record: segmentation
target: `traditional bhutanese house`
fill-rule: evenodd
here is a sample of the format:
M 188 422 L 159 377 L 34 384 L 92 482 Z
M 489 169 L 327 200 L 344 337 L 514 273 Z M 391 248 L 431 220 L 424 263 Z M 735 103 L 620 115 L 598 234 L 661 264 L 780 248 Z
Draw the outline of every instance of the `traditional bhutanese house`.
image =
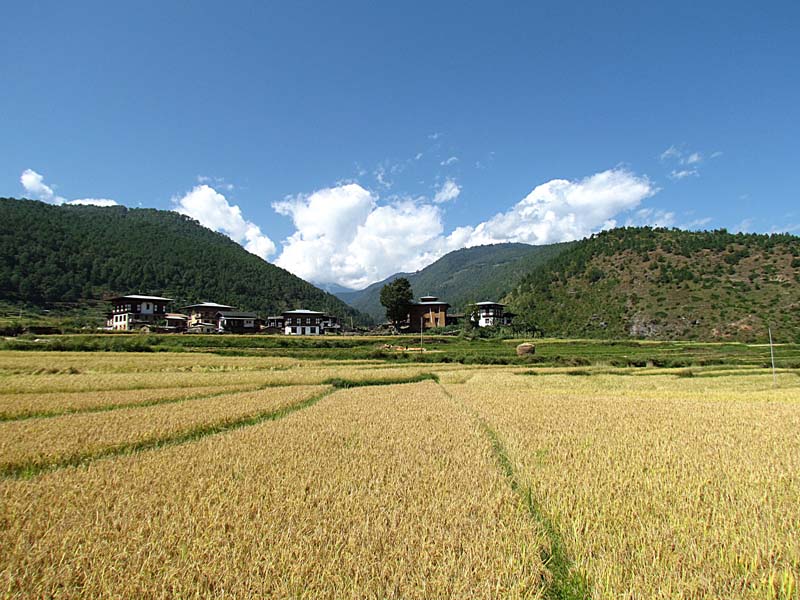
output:
M 407 331 L 416 332 L 436 327 L 444 327 L 447 323 L 447 311 L 450 305 L 442 301 L 436 296 L 421 296 L 419 302 L 414 302 L 409 306 L 408 321 L 408 327 Z
M 187 315 L 179 313 L 166 313 L 165 315 L 166 329 L 177 332 L 182 332 L 187 330 L 187 325 L 189 317 Z
M 112 305 L 112 310 L 107 319 L 107 326 L 113 330 L 124 331 L 133 330 L 146 326 L 150 326 L 164 321 L 166 313 L 166 306 L 172 299 L 162 297 L 141 295 L 127 295 L 109 299 Z
M 283 332 L 287 335 L 320 335 L 323 331 L 323 322 L 325 318 L 324 313 L 310 310 L 298 309 L 299 310 L 284 311 L 282 315 L 283 321 Z
M 224 311 L 231 311 L 234 307 L 211 302 L 204 302 L 183 307 L 184 310 L 188 312 L 189 316 L 187 327 L 193 332 L 206 333 L 210 333 L 219 329 L 219 324 L 217 318 L 217 313 Z
M 219 332 L 238 333 L 254 333 L 259 330 L 259 326 L 257 314 L 252 312 L 230 311 L 221 311 L 215 314 L 218 325 Z
M 273 315 L 267 317 L 265 324 L 265 329 L 267 333 L 284 333 L 284 317 L 281 315 Z
M 505 311 L 505 305 L 500 303 L 488 301 L 476 303 L 477 311 L 477 319 L 479 327 L 506 325 L 510 325 L 514 314 Z
M 337 317 L 333 315 L 324 315 L 323 319 L 322 324 L 323 333 L 341 333 L 341 326 Z

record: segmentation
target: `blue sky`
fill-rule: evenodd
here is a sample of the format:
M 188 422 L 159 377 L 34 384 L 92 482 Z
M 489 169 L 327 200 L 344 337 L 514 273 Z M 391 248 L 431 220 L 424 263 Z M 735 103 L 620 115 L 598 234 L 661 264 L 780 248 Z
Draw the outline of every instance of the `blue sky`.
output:
M 787 2 L 585 3 L 482 2 L 190 3 L 20 2 L 0 8 L 0 77 L 0 195 L 36 198 L 51 202 L 111 200 L 124 205 L 180 210 L 227 234 L 261 256 L 315 282 L 361 287 L 399 270 L 413 270 L 460 246 L 503 241 L 546 243 L 580 236 L 614 225 L 651 223 L 694 228 L 800 232 L 800 198 L 798 193 L 800 114 L 800 4 Z

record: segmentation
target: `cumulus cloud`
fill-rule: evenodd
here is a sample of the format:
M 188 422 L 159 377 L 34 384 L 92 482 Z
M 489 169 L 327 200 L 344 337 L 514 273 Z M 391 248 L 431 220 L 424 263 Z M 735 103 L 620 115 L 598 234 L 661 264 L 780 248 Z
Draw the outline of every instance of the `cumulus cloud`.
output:
M 177 212 L 192 217 L 208 228 L 224 233 L 241 245 L 250 252 L 264 259 L 275 252 L 275 245 L 269 237 L 263 234 L 260 228 L 255 224 L 245 219 L 239 207 L 229 203 L 225 196 L 206 184 L 202 184 L 194 187 L 191 191 L 179 198 L 172 198 Z
M 467 245 L 474 245 L 504 242 L 519 242 L 535 244 L 543 244 L 578 239 L 600 230 L 615 227 L 617 223 L 613 216 L 637 207 L 642 200 L 652 195 L 657 191 L 647 178 L 638 176 L 625 169 L 617 168 L 598 173 L 577 181 L 557 179 L 540 185 L 508 211 L 500 213 L 473 228 L 465 228 L 468 235 Z
M 116 201 L 104 198 L 100 199 L 90 198 L 78 199 L 70 201 L 63 197 L 56 194 L 53 188 L 44 182 L 44 176 L 32 169 L 25 169 L 20 176 L 20 182 L 27 193 L 34 198 L 42 201 L 58 205 L 67 204 L 76 205 L 113 206 L 118 205 Z
M 449 166 L 454 164 L 459 161 L 458 157 L 454 156 L 450 156 L 450 157 L 440 162 L 441 167 L 442 166 Z
M 447 178 L 433 198 L 434 203 L 444 203 L 455 199 L 460 195 L 461 189 L 453 179 Z
M 361 287 L 390 274 L 397 265 L 406 265 L 418 255 L 420 243 L 438 235 L 442 228 L 438 210 L 431 206 L 418 211 L 414 210 L 417 205 L 412 200 L 399 200 L 385 206 L 378 206 L 376 196 L 355 182 L 345 185 L 319 190 L 309 195 L 299 195 L 272 204 L 274 211 L 292 218 L 296 232 L 284 241 L 282 253 L 275 262 L 303 278 L 319 283 L 337 283 L 350 287 Z
M 88 205 L 104 207 L 115 206 L 119 204 L 116 201 L 109 199 L 84 198 L 86 199 L 77 199 L 69 202 L 66 204 L 75 205 Z
M 26 192 L 35 198 L 43 201 L 58 204 L 63 204 L 65 199 L 56 195 L 54 191 L 51 187 L 44 183 L 44 176 L 31 169 L 25 169 L 20 176 L 20 181 Z
M 575 181 L 556 179 L 540 185 L 510 209 L 474 226 L 458 227 L 447 235 L 444 231 L 441 203 L 396 197 L 383 204 L 368 190 L 355 183 L 319 190 L 309 195 L 294 196 L 273 204 L 274 210 L 293 219 L 296 231 L 284 241 L 283 250 L 275 263 L 316 284 L 335 283 L 357 289 L 397 272 L 418 270 L 450 251 L 464 247 L 503 242 L 518 242 L 541 244 L 578 239 L 602 229 L 616 226 L 615 216 L 636 209 L 642 201 L 657 191 L 648 179 L 622 169 L 612 169 Z M 452 195 L 457 188 L 448 188 L 447 181 L 440 191 Z

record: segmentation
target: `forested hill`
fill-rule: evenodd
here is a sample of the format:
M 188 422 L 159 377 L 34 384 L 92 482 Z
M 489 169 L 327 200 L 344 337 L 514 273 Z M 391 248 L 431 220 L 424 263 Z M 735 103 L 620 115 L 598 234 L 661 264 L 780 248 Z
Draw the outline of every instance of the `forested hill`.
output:
M 380 303 L 380 291 L 384 284 L 401 276 L 408 278 L 416 297 L 423 295 L 436 295 L 452 305 L 453 311 L 461 311 L 468 303 L 489 300 L 497 300 L 508 293 L 521 276 L 568 248 L 570 244 L 559 244 L 536 246 L 518 243 L 504 243 L 466 248 L 451 252 L 425 268 L 414 273 L 399 273 L 357 292 L 337 292 L 337 296 L 359 310 L 367 313 L 377 320 L 385 320 L 385 309 Z
M 790 235 L 732 234 L 725 231 L 699 232 L 644 228 L 623 228 L 604 232 L 578 243 L 525 276 L 506 299 L 519 314 L 518 321 L 537 327 L 547 336 L 620 338 L 629 336 L 642 338 L 766 341 L 768 324 L 777 341 L 800 341 L 800 237 Z
M 288 308 L 305 308 L 358 318 L 359 314 L 337 298 L 248 252 L 227 237 L 209 230 L 190 218 L 174 212 L 151 209 L 130 209 L 125 207 L 55 206 L 35 201 L 0 198 L 0 299 L 11 305 L 61 306 L 65 303 L 92 302 L 99 307 L 98 300 L 113 294 L 141 293 L 166 296 L 174 299 L 173 309 L 195 301 L 214 301 L 257 312 L 264 317 Z

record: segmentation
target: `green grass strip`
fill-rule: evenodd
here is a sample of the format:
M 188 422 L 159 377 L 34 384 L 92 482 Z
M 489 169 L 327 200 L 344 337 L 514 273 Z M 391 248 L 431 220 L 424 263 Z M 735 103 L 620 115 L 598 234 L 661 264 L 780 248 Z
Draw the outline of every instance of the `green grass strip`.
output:
M 409 377 L 388 378 L 371 380 L 357 380 L 342 378 L 329 378 L 322 383 L 330 385 L 337 389 L 344 389 L 367 386 L 375 386 L 414 383 L 430 380 L 439 383 L 439 376 L 433 373 L 422 373 L 418 375 Z
M 523 484 L 509 456 L 506 448 L 496 431 L 491 428 L 487 422 L 463 403 L 454 398 L 447 389 L 441 386 L 445 394 L 471 413 L 490 442 L 495 457 L 513 492 L 521 498 L 528 512 L 544 529 L 550 544 L 549 550 L 544 548 L 540 550 L 540 556 L 544 565 L 553 576 L 544 593 L 544 598 L 551 600 L 590 600 L 591 594 L 589 582 L 575 570 L 557 526 L 547 515 L 534 497 L 530 487 Z
M 480 426 L 489 439 L 496 458 L 513 491 L 521 497 L 530 515 L 542 525 L 550 542 L 550 549 L 541 549 L 541 556 L 543 563 L 554 576 L 543 597 L 554 600 L 587 600 L 591 597 L 590 588 L 587 580 L 575 571 L 562 538 L 555 523 L 547 516 L 533 496 L 531 488 L 521 483 L 504 445 L 495 431 L 484 420 L 479 419 Z
M 312 406 L 333 392 L 336 388 L 332 388 L 302 401 L 279 409 L 256 414 L 251 416 L 228 422 L 201 425 L 165 438 L 153 438 L 116 446 L 103 448 L 93 452 L 74 455 L 46 463 L 35 461 L 6 465 L 0 468 L 0 478 L 28 479 L 47 472 L 67 467 L 84 466 L 95 460 L 177 445 L 195 441 L 207 436 L 223 433 L 269 421 L 278 420 L 293 413 Z

